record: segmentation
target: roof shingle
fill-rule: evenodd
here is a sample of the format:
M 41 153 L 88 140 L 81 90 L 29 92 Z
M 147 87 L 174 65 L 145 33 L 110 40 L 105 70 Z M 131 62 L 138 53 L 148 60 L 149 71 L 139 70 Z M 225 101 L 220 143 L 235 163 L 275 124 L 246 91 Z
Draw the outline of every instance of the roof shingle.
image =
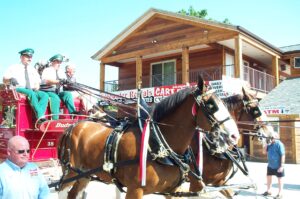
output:
M 288 114 L 300 114 L 300 77 L 295 77 L 297 78 L 293 78 L 287 79 L 282 82 L 275 88 L 265 97 L 260 101 L 260 106 L 263 110 L 271 107 L 284 108 L 282 109 L 288 110 Z

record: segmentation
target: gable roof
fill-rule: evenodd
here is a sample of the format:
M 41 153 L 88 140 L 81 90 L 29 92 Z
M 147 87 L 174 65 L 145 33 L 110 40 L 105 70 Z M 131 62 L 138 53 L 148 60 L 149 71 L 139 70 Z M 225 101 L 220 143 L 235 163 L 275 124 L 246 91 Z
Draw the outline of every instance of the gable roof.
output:
M 270 107 L 282 108 L 286 110 L 289 110 L 288 114 L 300 114 L 300 77 L 297 77 L 293 78 L 287 79 L 282 82 L 265 97 L 260 101 L 260 105 L 262 109 L 267 109 Z
M 285 53 L 293 53 L 300 52 L 300 44 L 295 44 L 297 45 L 293 45 L 281 47 L 279 48 Z
M 230 31 L 238 32 L 252 38 L 273 50 L 278 53 L 283 53 L 280 49 L 265 41 L 259 37 L 244 28 L 240 26 L 235 26 L 230 24 L 226 24 L 214 21 L 198 18 L 199 17 L 188 16 L 177 13 L 167 11 L 151 8 L 140 17 L 137 19 L 124 30 L 91 57 L 91 58 L 95 60 L 99 60 L 109 52 L 116 46 L 123 41 L 140 27 L 147 22 L 154 16 L 163 16 L 170 17 L 174 19 L 177 19 L 195 24 L 202 24 L 206 26 L 217 28 Z

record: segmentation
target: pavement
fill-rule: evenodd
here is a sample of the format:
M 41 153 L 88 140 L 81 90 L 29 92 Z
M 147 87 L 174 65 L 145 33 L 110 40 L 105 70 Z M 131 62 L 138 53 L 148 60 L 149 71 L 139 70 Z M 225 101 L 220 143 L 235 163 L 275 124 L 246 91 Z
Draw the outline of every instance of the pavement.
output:
M 256 198 L 258 199 L 271 198 L 273 197 L 265 197 L 260 194 L 266 191 L 266 171 L 267 165 L 266 163 L 252 162 L 247 162 L 247 166 L 249 171 L 249 177 L 245 176 L 239 170 L 235 175 L 227 184 L 241 184 L 254 183 L 256 188 L 244 189 L 235 189 L 239 195 L 233 196 L 234 199 Z M 284 183 L 283 198 L 293 199 L 294 198 L 298 198 L 300 194 L 300 164 L 285 164 L 285 172 Z M 84 194 L 82 198 L 87 199 L 95 199 L 102 195 L 106 199 L 125 199 L 125 194 L 120 194 L 114 185 L 106 185 L 102 183 L 96 182 L 91 182 L 87 187 Z M 194 199 L 198 198 L 202 199 L 219 198 L 226 198 L 218 192 L 212 192 L 203 194 L 199 197 L 188 197 Z M 277 194 L 278 188 L 277 179 L 275 175 L 273 178 L 272 195 L 274 198 Z M 143 197 L 143 199 L 161 199 L 166 197 L 151 194 Z M 58 194 L 52 189 L 51 199 L 65 198 L 65 196 L 58 197 Z M 189 184 L 186 182 L 183 186 L 184 191 L 188 189 Z

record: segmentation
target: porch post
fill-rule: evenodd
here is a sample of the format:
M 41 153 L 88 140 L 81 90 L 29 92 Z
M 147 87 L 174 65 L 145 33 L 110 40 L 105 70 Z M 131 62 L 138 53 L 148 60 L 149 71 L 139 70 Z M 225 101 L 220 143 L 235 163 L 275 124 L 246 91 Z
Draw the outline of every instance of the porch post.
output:
M 274 83 L 274 87 L 278 85 L 279 83 L 279 67 L 278 62 L 279 64 L 278 59 L 278 57 L 277 56 L 273 56 L 272 59 L 272 75 L 273 75 L 275 79 Z
M 99 84 L 100 90 L 104 90 L 105 88 L 105 83 L 104 85 L 105 81 L 105 64 L 101 62 L 100 65 L 100 86 Z
M 222 75 L 224 75 L 225 77 L 226 73 L 226 52 L 224 46 L 222 46 Z
M 184 84 L 189 82 L 189 47 L 187 46 L 183 46 L 182 51 L 182 83 Z
M 140 87 L 139 86 L 139 84 L 142 88 L 142 58 L 143 57 L 139 56 L 137 57 L 136 58 L 136 88 Z
M 243 66 L 242 49 L 242 41 L 240 37 L 238 36 L 236 37 L 235 38 L 235 66 L 234 64 L 235 72 L 235 77 L 238 78 L 242 79 L 242 80 L 244 79 L 243 74 Z

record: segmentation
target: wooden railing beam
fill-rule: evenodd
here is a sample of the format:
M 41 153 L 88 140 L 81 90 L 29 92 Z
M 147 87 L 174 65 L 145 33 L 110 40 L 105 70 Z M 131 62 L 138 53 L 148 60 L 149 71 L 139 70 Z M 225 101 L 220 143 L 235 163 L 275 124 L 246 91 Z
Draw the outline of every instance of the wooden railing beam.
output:
M 189 48 L 188 46 L 184 46 L 182 49 L 182 83 L 184 84 L 189 82 Z
M 101 62 L 100 65 L 100 83 L 99 88 L 100 90 L 104 90 L 105 88 L 105 64 Z

